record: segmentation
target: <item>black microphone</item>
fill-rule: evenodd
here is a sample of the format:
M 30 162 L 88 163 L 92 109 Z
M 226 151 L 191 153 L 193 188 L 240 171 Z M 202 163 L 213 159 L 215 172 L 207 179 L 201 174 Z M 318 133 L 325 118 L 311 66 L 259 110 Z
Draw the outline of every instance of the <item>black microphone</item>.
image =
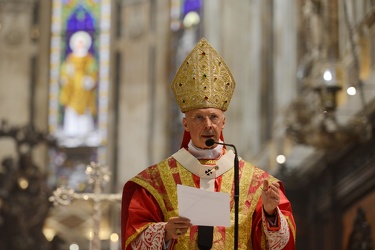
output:
M 206 146 L 210 147 L 211 146 L 215 144 L 218 144 L 228 146 L 233 147 L 236 155 L 237 155 L 237 151 L 235 146 L 232 144 L 223 143 L 214 141 L 214 139 L 209 139 L 205 141 Z
M 214 139 L 208 139 L 208 141 L 207 139 L 205 143 L 207 147 L 208 145 L 209 147 L 215 144 L 215 143 Z
M 206 140 L 205 144 L 209 147 L 215 144 L 218 144 L 232 147 L 234 150 L 235 157 L 234 158 L 234 202 L 235 208 L 234 237 L 234 249 L 237 250 L 238 248 L 238 221 L 239 201 L 239 161 L 237 152 L 236 147 L 232 144 L 217 142 L 213 139 L 210 139 Z

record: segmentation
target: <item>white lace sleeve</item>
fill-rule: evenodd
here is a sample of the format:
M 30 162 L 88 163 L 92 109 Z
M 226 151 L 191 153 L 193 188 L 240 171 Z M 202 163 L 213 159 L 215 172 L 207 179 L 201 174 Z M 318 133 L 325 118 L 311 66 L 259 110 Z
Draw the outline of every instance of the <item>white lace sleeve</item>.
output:
M 268 249 L 273 250 L 280 250 L 284 248 L 287 244 L 289 240 L 290 236 L 288 224 L 286 219 L 279 209 L 277 207 L 278 219 L 280 219 L 280 226 L 279 230 L 268 230 L 266 219 L 264 214 L 263 212 L 262 219 L 263 229 L 267 239 Z
M 165 227 L 166 223 L 164 222 L 158 222 L 160 223 L 155 223 L 148 226 L 131 244 L 131 245 L 133 249 L 146 250 L 160 250 L 164 249 L 165 244 L 164 241 L 165 231 Z

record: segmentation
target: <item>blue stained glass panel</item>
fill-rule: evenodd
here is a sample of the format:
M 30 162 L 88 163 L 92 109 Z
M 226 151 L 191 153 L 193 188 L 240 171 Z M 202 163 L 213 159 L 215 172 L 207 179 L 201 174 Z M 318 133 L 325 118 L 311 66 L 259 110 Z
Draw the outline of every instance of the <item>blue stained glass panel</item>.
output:
M 183 5 L 183 17 L 188 13 L 192 11 L 198 12 L 199 14 L 202 6 L 202 4 L 201 0 L 185 0 L 184 4 Z
M 71 15 L 67 21 L 66 36 L 66 41 L 68 45 L 69 43 L 70 38 L 75 32 L 80 31 L 85 31 L 90 34 L 91 37 L 94 42 L 92 44 L 89 50 L 90 54 L 94 54 L 95 36 L 96 30 L 95 25 L 95 19 L 94 19 L 89 11 L 81 5 L 77 5 L 76 9 L 73 11 Z M 66 46 L 66 55 L 72 52 L 72 49 L 68 46 Z

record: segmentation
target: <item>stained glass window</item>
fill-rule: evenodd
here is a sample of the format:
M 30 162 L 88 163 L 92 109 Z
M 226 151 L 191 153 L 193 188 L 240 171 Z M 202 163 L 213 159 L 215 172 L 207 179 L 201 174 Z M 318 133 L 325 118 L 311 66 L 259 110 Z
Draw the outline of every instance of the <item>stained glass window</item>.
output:
M 171 0 L 171 10 L 170 14 L 171 18 L 171 24 L 170 24 L 172 31 L 177 31 L 181 29 L 190 28 L 191 26 L 190 24 L 187 28 L 185 24 L 183 23 L 190 20 L 185 20 L 194 18 L 196 21 L 191 25 L 198 25 L 200 21 L 200 19 L 202 8 L 202 1 L 200 0 Z
M 58 139 L 59 150 L 51 152 L 51 170 L 55 175 L 51 182 L 55 185 L 66 185 L 77 190 L 84 190 L 85 186 L 81 184 L 85 182 L 84 167 L 92 161 L 106 163 L 106 155 L 108 120 L 109 51 L 110 23 L 110 0 L 53 0 L 50 65 L 49 132 Z

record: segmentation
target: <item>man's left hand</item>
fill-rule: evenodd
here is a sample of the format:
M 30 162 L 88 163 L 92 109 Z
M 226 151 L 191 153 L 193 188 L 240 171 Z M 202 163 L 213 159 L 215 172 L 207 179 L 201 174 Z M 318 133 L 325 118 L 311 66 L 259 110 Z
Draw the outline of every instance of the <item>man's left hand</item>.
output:
M 270 185 L 268 181 L 269 180 L 264 180 L 263 185 L 262 197 L 263 207 L 266 213 L 271 216 L 275 214 L 277 206 L 278 206 L 280 201 L 279 188 L 280 187 L 279 183 L 275 182 Z

